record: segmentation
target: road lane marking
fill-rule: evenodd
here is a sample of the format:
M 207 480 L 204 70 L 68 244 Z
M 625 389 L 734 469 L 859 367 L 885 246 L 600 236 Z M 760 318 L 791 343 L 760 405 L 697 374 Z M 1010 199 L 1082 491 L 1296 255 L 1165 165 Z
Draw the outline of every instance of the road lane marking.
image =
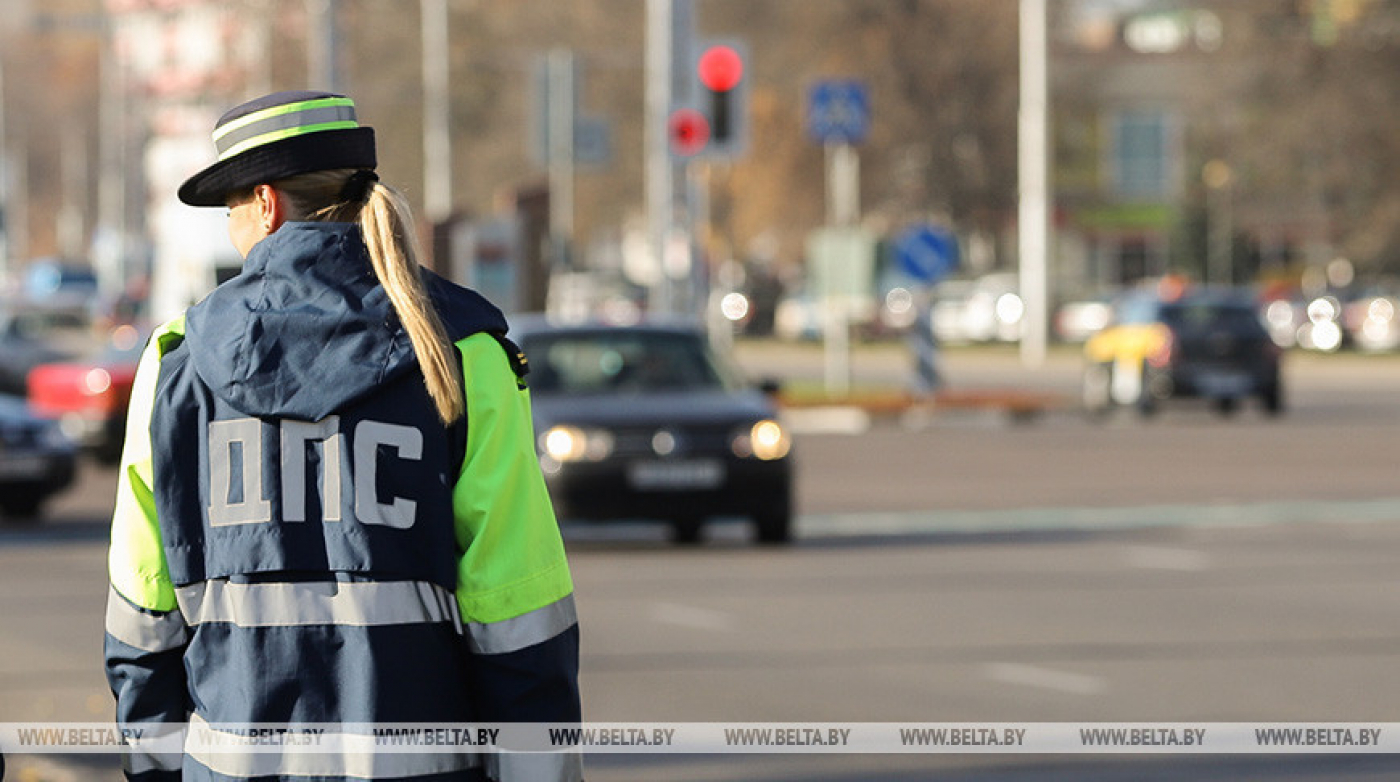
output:
M 662 623 L 693 629 L 724 632 L 735 632 L 738 628 L 736 617 L 730 613 L 669 602 L 656 602 L 651 605 L 650 615 L 653 620 Z
M 985 665 L 985 671 L 988 678 L 1001 683 L 1020 685 L 1079 695 L 1092 695 L 1104 692 L 1107 688 L 1107 683 L 1102 677 L 1092 676 L 1028 665 L 1008 663 L 993 663 Z
M 1060 507 L 971 510 L 943 510 L 806 514 L 797 519 L 796 532 L 800 538 L 835 538 L 869 535 L 974 534 L 1030 532 L 1096 532 L 1164 527 L 1237 528 L 1285 524 L 1332 523 L 1366 523 L 1400 521 L 1400 497 L 1362 500 L 1310 500 L 1225 504 L 1167 504 L 1117 507 Z

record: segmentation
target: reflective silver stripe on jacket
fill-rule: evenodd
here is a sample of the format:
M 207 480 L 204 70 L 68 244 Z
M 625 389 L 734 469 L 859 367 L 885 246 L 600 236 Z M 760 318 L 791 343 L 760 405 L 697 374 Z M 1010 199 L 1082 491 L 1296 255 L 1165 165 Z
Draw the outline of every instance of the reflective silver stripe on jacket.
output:
M 142 610 L 130 602 L 113 588 L 109 587 L 105 624 L 106 632 L 117 640 L 127 645 L 146 652 L 156 653 L 180 648 L 187 642 L 189 635 L 188 627 L 180 613 L 175 611 L 157 614 Z
M 185 727 L 182 723 L 133 721 L 120 724 L 123 730 L 140 731 L 139 735 L 128 736 L 126 740 L 128 744 L 127 750 L 121 754 L 124 771 L 132 775 L 152 771 L 177 772 L 182 768 L 184 757 L 183 749 Z
M 493 623 L 468 622 L 466 632 L 471 652 L 483 654 L 501 654 L 520 650 L 551 639 L 577 622 L 577 617 L 574 596 L 570 594 L 560 600 L 517 617 Z
M 460 620 L 453 595 L 439 586 L 425 582 L 407 581 L 374 582 L 352 581 L 269 583 L 237 583 L 216 579 L 176 589 L 176 597 L 187 622 L 192 626 L 213 622 L 228 623 L 247 628 L 257 627 L 332 625 L 369 626 L 448 622 L 459 628 Z
M 479 754 L 445 746 L 442 752 L 374 752 L 374 736 L 359 734 L 319 734 L 318 743 L 330 751 L 318 753 L 299 747 L 278 751 L 263 747 L 233 750 L 242 737 L 216 730 L 195 713 L 190 718 L 186 750 L 189 757 L 216 773 L 232 777 L 296 776 L 367 779 L 400 778 L 455 772 L 479 767 L 483 764 Z
M 492 779 L 507 780 L 530 780 L 534 782 L 583 782 L 582 755 L 577 751 L 546 753 L 535 752 L 515 753 L 506 752 L 489 754 L 485 759 L 487 776 Z

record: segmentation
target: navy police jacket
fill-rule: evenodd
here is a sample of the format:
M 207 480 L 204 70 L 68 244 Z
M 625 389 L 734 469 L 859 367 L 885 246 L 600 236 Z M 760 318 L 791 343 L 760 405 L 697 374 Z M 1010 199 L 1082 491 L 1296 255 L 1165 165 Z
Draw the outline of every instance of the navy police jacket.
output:
M 211 739 L 245 737 L 249 726 L 310 726 L 353 734 L 392 724 L 576 723 L 581 718 L 577 685 L 578 634 L 568 565 L 535 454 L 522 361 L 507 343 L 503 315 L 478 295 L 426 273 L 430 295 L 462 361 L 468 415 L 450 427 L 439 420 L 406 335 L 374 275 L 357 225 L 290 222 L 252 249 L 241 273 L 154 334 L 137 373 L 113 519 L 105 656 L 122 729 L 179 730 L 177 752 L 164 745 L 127 754 L 127 775 L 133 780 L 576 779 L 581 774 L 578 754 L 475 752 L 470 745 L 437 752 L 376 752 L 350 739 L 336 752 L 210 751 Z

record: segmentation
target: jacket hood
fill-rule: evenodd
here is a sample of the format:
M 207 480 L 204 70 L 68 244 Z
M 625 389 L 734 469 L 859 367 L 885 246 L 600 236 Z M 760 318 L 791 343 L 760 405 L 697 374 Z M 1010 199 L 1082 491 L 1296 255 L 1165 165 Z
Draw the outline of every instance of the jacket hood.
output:
M 216 395 L 245 414 L 315 421 L 341 409 L 418 364 L 410 342 L 373 270 L 357 224 L 292 222 L 253 246 L 239 275 L 221 285 L 187 312 L 186 340 L 194 370 Z M 508 325 L 500 311 L 476 293 L 455 285 L 425 270 L 425 283 L 452 342 L 479 331 L 504 334 Z

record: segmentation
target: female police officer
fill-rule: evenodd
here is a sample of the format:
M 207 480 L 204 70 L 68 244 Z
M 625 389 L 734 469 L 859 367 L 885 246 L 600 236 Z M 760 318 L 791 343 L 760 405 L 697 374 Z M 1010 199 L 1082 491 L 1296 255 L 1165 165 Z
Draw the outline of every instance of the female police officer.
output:
M 502 313 L 479 296 L 419 268 L 410 213 L 401 195 L 377 181 L 373 129 L 357 124 L 352 100 L 328 93 L 283 92 L 238 105 L 219 120 L 213 135 L 219 159 L 181 185 L 178 197 L 189 206 L 227 206 L 231 241 L 246 260 L 242 272 L 154 334 L 140 365 L 131 408 L 112 529 L 106 659 L 121 726 L 188 724 L 184 754 L 129 754 L 131 779 L 575 779 L 580 773 L 577 754 L 208 752 L 206 740 L 226 725 L 578 722 L 577 628 L 568 566 L 534 451 L 523 359 L 506 340 Z

